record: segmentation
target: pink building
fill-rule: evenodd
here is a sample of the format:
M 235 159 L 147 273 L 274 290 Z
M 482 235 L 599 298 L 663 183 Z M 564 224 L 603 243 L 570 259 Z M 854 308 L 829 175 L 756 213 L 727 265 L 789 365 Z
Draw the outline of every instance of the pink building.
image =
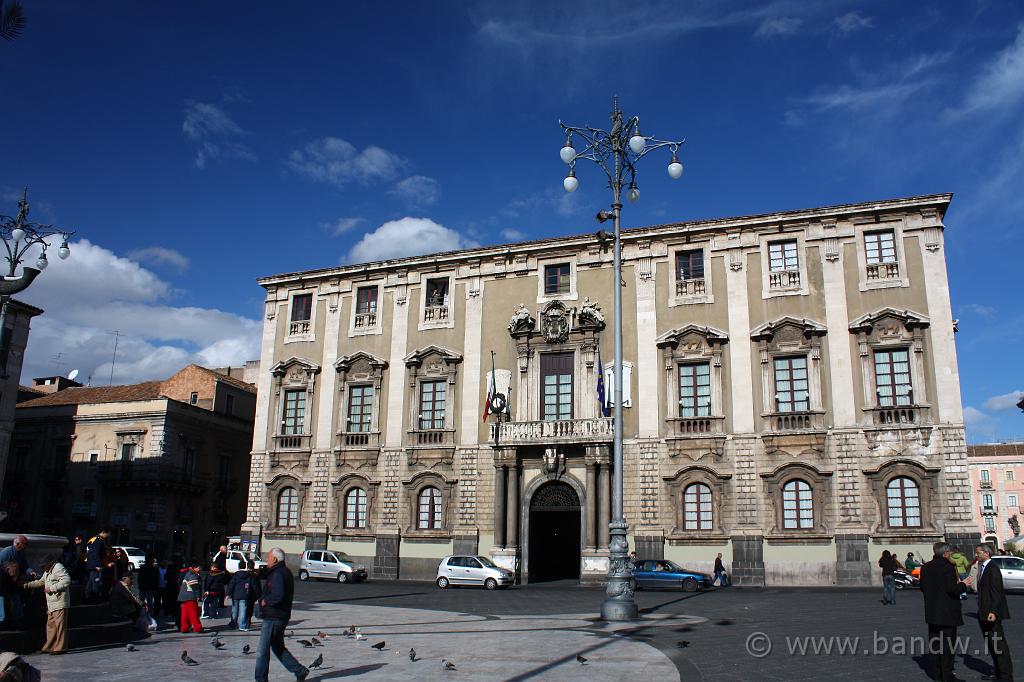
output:
M 1024 524 L 1024 514 L 1021 507 L 1024 502 L 1024 442 L 968 445 L 968 461 L 974 505 L 974 516 L 983 539 L 988 542 L 994 542 L 1000 547 L 1022 534 L 1021 529 Z

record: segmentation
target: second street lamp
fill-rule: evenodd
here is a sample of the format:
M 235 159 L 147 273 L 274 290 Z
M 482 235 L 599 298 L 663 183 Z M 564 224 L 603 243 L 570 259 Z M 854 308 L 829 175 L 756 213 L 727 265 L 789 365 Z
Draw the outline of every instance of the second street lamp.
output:
M 560 159 L 569 166 L 569 173 L 562 183 L 567 192 L 574 192 L 580 186 L 575 174 L 575 164 L 580 158 L 592 161 L 605 172 L 613 195 L 611 211 L 614 222 L 614 242 L 613 257 L 614 269 L 613 302 L 614 314 L 613 335 L 614 347 L 613 464 L 614 476 L 609 546 L 610 552 L 606 596 L 601 609 L 602 619 L 610 621 L 633 620 L 639 615 L 634 597 L 633 568 L 629 563 L 627 535 L 628 525 L 624 517 L 623 500 L 622 343 L 622 296 L 620 219 L 622 192 L 625 186 L 630 202 L 638 201 L 640 194 L 636 181 L 636 162 L 654 150 L 667 148 L 673 153 L 666 172 L 674 179 L 681 177 L 683 169 L 677 155 L 685 140 L 667 141 L 641 135 L 637 116 L 625 120 L 615 97 L 611 120 L 612 126 L 610 131 L 584 126 L 571 126 L 560 123 L 566 134 L 566 142 L 560 151 Z M 574 136 L 582 140 L 585 146 L 578 151 L 572 146 Z

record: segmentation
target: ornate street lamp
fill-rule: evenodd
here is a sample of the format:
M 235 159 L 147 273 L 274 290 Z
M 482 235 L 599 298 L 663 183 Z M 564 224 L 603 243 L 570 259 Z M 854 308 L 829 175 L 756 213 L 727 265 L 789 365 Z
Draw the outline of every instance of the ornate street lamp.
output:
M 7 366 L 11 332 L 7 329 L 6 322 L 9 302 L 12 296 L 26 289 L 49 263 L 47 257 L 48 239 L 59 234 L 62 240 L 57 252 L 60 259 L 66 259 L 70 256 L 69 237 L 75 233 L 39 223 L 28 222 L 29 205 L 25 188 L 16 217 L 0 215 L 0 236 L 6 250 L 6 259 L 8 263 L 8 273 L 0 279 L 0 300 L 2 304 L 0 311 L 0 378 L 7 378 Z M 41 248 L 34 267 L 24 266 L 20 275 L 16 274 L 17 269 L 32 248 L 37 245 Z
M 640 195 L 636 180 L 636 163 L 652 151 L 666 147 L 672 152 L 667 171 L 672 179 L 680 178 L 684 169 L 676 154 L 685 141 L 665 141 L 642 135 L 638 116 L 624 120 L 616 96 L 611 117 L 611 132 L 587 126 L 582 127 L 560 124 L 566 135 L 566 141 L 560 151 L 560 159 L 570 167 L 563 184 L 566 191 L 573 192 L 579 188 L 579 182 L 575 175 L 576 160 L 584 159 L 594 162 L 606 173 L 613 196 L 610 215 L 604 211 L 598 212 L 598 221 L 603 222 L 610 217 L 614 220 L 614 332 L 614 376 L 613 505 L 609 544 L 610 554 L 606 596 L 601 609 L 602 619 L 610 621 L 632 620 L 638 616 L 638 608 L 634 599 L 634 586 L 626 536 L 628 527 L 623 510 L 622 354 L 621 259 L 620 218 L 622 193 L 625 188 L 630 202 L 636 202 Z M 578 152 L 573 145 L 574 136 L 583 141 L 583 147 Z

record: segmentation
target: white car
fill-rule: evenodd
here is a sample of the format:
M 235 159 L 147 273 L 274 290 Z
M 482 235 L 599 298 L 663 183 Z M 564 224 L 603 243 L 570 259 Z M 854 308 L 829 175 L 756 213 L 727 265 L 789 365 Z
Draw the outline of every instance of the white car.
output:
M 515 577 L 512 572 L 498 566 L 485 556 L 446 556 L 440 562 L 437 570 L 436 583 L 438 587 L 444 589 L 454 585 L 481 585 L 490 591 L 499 587 L 507 588 L 515 583 Z
M 239 570 L 240 563 L 243 559 L 247 562 L 248 570 L 252 570 L 261 568 L 267 565 L 256 552 L 245 552 L 238 550 L 228 550 L 225 562 L 227 573 L 232 574 Z
M 356 562 L 350 557 L 340 551 L 306 550 L 302 556 L 298 578 L 302 581 L 306 581 L 312 578 L 334 580 L 343 583 L 353 582 L 358 583 L 366 580 L 368 573 L 365 566 Z
M 125 546 L 116 546 L 111 549 L 119 549 L 123 551 L 128 558 L 131 571 L 137 571 L 145 564 L 146 558 L 146 554 L 144 550 L 135 547 Z

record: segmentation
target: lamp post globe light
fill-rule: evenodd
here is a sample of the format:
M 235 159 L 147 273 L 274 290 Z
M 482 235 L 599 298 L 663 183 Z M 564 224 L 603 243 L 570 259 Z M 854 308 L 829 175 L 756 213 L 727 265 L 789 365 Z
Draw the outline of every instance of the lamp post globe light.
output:
M 8 264 L 8 272 L 0 280 L 0 300 L 3 304 L 0 308 L 0 378 L 6 378 L 10 332 L 6 325 L 9 301 L 16 294 L 26 289 L 49 264 L 46 252 L 50 245 L 48 240 L 59 234 L 62 242 L 57 250 L 58 257 L 63 260 L 70 256 L 69 238 L 75 232 L 62 230 L 51 225 L 33 223 L 28 220 L 29 208 L 26 189 L 18 206 L 18 214 L 14 217 L 0 215 L 0 237 L 6 250 L 5 258 Z M 34 263 L 35 267 L 24 266 L 20 275 L 16 271 L 24 260 L 37 246 L 40 250 Z
M 569 166 L 569 173 L 562 183 L 567 192 L 578 190 L 579 182 L 575 175 L 575 163 L 581 159 L 592 161 L 605 172 L 612 192 L 611 216 L 614 222 L 613 277 L 613 309 L 614 373 L 613 401 L 613 466 L 614 476 L 609 546 L 610 553 L 606 597 L 601 608 L 602 619 L 609 621 L 634 620 L 638 615 L 638 608 L 634 598 L 634 585 L 628 551 L 627 533 L 628 525 L 624 517 L 623 502 L 622 339 L 622 296 L 620 222 L 622 192 L 625 187 L 630 202 L 636 202 L 641 195 L 636 181 L 636 163 L 647 154 L 665 147 L 672 153 L 667 171 L 672 180 L 681 177 L 683 170 L 677 153 L 686 140 L 667 141 L 640 134 L 639 117 L 624 118 L 616 96 L 611 116 L 611 130 L 607 131 L 587 126 L 571 126 L 559 122 L 566 135 L 566 141 L 560 152 L 560 159 Z M 579 151 L 573 146 L 574 136 L 583 142 Z M 602 222 L 607 219 L 608 214 L 602 210 L 597 217 Z

